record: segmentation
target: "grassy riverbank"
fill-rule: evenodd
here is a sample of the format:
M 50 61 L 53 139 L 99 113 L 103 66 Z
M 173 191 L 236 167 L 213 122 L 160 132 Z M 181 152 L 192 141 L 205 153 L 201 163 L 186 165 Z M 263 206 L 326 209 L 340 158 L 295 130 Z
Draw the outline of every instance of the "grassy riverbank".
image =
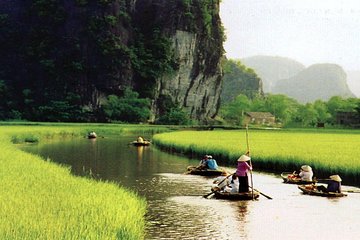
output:
M 64 138 L 85 137 L 88 131 L 96 131 L 98 135 L 132 133 L 141 134 L 166 131 L 166 129 L 142 126 L 120 125 L 112 124 L 108 125 L 92 124 L 43 124 L 29 123 L 25 126 L 14 123 L 2 123 L 0 127 L 0 184 L 0 239 L 132 239 L 136 240 L 144 238 L 146 202 L 134 193 L 109 182 L 101 182 L 90 179 L 72 176 L 68 168 L 42 159 L 38 156 L 19 151 L 13 143 L 33 142 Z
M 342 178 L 352 184 L 359 184 L 360 176 L 360 130 L 337 130 L 315 129 L 311 130 L 307 129 L 298 129 L 296 130 L 249 130 L 249 139 L 252 161 L 255 168 L 276 171 L 289 171 L 298 170 L 301 165 L 308 164 L 312 166 L 317 176 L 325 177 L 332 173 L 340 174 Z M 219 163 L 228 166 L 235 166 L 237 158 L 242 154 L 246 152 L 247 147 L 245 130 L 227 131 L 218 130 L 214 131 L 181 131 L 169 133 L 156 134 L 153 139 L 154 143 L 162 147 L 189 155 L 200 157 L 201 155 L 208 154 L 215 156 Z

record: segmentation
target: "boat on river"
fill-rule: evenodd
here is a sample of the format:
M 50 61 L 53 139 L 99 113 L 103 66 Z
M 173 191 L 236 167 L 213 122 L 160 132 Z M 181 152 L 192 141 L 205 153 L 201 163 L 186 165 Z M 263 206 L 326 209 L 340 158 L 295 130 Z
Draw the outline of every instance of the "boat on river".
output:
M 252 193 L 252 191 L 241 193 L 233 193 L 221 191 L 215 191 L 214 193 L 214 197 L 218 199 L 238 200 L 251 200 L 259 198 L 260 194 L 260 193 L 254 190 Z
M 87 136 L 88 138 L 89 139 L 93 139 L 97 138 L 97 134 L 96 133 L 92 131 L 93 132 L 89 132 Z
M 135 146 L 148 146 L 152 143 L 150 141 L 146 140 L 145 140 L 141 142 L 135 141 L 130 142 L 130 144 L 134 145 Z
M 308 185 L 299 185 L 298 188 L 305 194 L 318 196 L 327 197 L 343 197 L 348 195 L 344 193 L 329 192 L 325 192 L 321 191 L 316 188 L 316 185 L 310 184 L 306 184 Z
M 219 176 L 223 173 L 226 173 L 226 171 L 222 169 L 213 170 L 209 169 L 200 169 L 196 166 L 189 166 L 188 165 L 186 174 L 196 175 L 207 176 Z
M 281 178 L 282 178 L 284 183 L 291 184 L 302 184 L 302 185 L 306 184 L 310 184 L 318 182 L 316 180 L 310 181 L 305 181 L 303 180 L 292 172 L 284 172 L 282 173 L 281 174 Z

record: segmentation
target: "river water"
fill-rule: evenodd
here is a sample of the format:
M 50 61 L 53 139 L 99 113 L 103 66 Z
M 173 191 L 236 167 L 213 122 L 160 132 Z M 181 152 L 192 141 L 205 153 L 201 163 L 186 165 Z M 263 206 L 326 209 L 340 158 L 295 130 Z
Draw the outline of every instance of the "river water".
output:
M 154 146 L 144 147 L 137 147 L 127 144 L 137 137 L 131 137 L 108 137 L 89 140 L 83 139 L 22 146 L 23 150 L 48 158 L 55 162 L 71 166 L 72 172 L 76 175 L 91 175 L 96 178 L 114 181 L 127 188 L 137 192 L 147 199 L 148 205 L 146 239 L 245 239 L 347 239 L 359 239 L 360 233 L 360 193 L 348 193 L 347 197 L 334 199 L 304 195 L 298 190 L 296 185 L 283 184 L 279 175 L 254 171 L 253 176 L 254 187 L 274 199 L 270 200 L 262 195 L 255 201 L 235 201 L 219 200 L 201 197 L 210 192 L 212 178 L 184 174 L 187 166 L 192 165 L 197 165 L 199 161 L 174 154 L 163 153 Z M 360 190 L 349 186 L 342 187 L 351 190 Z M 234 172 L 236 168 L 229 167 L 229 171 Z M 252 164 L 256 164 L 255 158 Z

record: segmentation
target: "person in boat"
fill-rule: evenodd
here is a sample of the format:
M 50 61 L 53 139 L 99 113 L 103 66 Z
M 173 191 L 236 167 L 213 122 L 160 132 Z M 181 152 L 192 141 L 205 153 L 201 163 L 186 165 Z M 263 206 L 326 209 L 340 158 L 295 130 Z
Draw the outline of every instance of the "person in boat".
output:
M 313 173 L 312 168 L 308 165 L 303 165 L 302 167 L 301 165 L 300 173 L 298 175 L 301 179 L 303 181 L 307 181 L 311 182 L 313 179 Z
M 208 168 L 208 155 L 204 155 L 204 156 L 200 161 L 198 167 L 197 165 L 197 169 L 202 170 L 204 170 Z
M 317 190 L 328 193 L 328 192 L 341 193 L 341 182 L 342 180 L 339 175 L 331 175 L 327 187 L 326 187 L 322 185 L 317 186 Z
M 231 178 L 226 172 L 222 172 L 221 175 L 214 179 L 213 180 L 213 184 L 216 184 L 211 188 L 215 191 L 221 191 L 225 189 L 225 187 L 231 184 Z
M 224 191 L 227 192 L 234 193 L 238 193 L 239 191 L 239 182 L 238 182 L 236 173 L 235 173 L 229 178 L 231 178 L 230 183 L 225 187 Z
M 140 143 L 144 143 L 144 141 L 143 137 L 139 136 L 138 135 L 137 142 Z
M 248 172 L 252 170 L 252 166 L 246 162 L 251 160 L 250 156 L 249 158 L 249 153 L 244 154 L 246 155 L 241 155 L 237 161 L 237 166 L 236 175 L 238 179 L 239 185 L 239 192 L 241 193 L 245 192 L 249 192 L 249 187 Z
M 208 169 L 213 170 L 217 170 L 218 168 L 217 161 L 210 155 L 208 155 L 207 166 Z

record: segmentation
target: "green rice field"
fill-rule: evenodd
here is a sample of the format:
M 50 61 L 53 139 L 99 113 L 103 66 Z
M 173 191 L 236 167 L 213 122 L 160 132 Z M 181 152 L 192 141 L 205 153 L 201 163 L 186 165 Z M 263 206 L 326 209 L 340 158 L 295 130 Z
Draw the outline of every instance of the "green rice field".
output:
M 152 142 L 163 148 L 174 151 L 197 157 L 206 154 L 211 154 L 217 159 L 218 163 L 228 166 L 236 166 L 236 161 L 239 156 L 247 151 L 247 138 L 254 168 L 263 169 L 276 172 L 298 170 L 302 164 L 308 164 L 313 167 L 315 175 L 325 177 L 331 174 L 340 174 L 342 178 L 347 180 L 353 184 L 359 184 L 360 176 L 360 130 L 328 130 L 324 129 L 304 130 L 248 130 L 248 139 L 246 136 L 246 130 L 185 131 L 156 134 Z
M 99 135 L 106 134 L 120 134 L 126 132 L 139 131 L 143 133 L 162 131 L 162 129 L 146 128 L 117 125 L 61 124 L 39 124 L 21 125 L 5 123 L 0 126 L 0 184 L 0 239 L 10 240 L 15 239 L 95 239 L 144 239 L 145 231 L 145 224 L 146 202 L 136 194 L 113 183 L 109 182 L 96 181 L 92 179 L 73 176 L 68 168 L 43 159 L 37 156 L 18 150 L 15 143 L 46 141 L 56 141 L 67 138 L 85 137 L 88 131 L 95 130 Z

